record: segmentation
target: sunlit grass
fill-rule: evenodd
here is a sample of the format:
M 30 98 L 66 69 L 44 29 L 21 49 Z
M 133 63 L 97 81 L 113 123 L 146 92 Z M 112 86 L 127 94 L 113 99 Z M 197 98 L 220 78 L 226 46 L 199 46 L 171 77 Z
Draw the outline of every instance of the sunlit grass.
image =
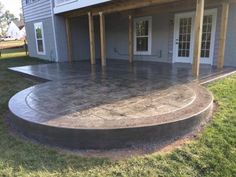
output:
M 2 50 L 2 53 L 0 59 L 6 59 L 11 58 L 22 57 L 26 56 L 26 53 L 24 48 L 19 48 L 17 49 L 6 49 Z
M 24 45 L 24 41 L 22 40 L 16 40 L 14 41 L 1 41 L 0 44 L 0 48 L 2 49 L 14 47 L 19 46 L 23 46 Z

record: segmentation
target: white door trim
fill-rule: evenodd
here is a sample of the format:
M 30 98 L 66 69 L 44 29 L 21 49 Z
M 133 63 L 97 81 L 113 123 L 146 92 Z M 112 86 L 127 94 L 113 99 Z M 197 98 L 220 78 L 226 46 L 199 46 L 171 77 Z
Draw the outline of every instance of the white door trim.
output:
M 210 52 L 210 56 L 209 58 L 201 58 L 201 63 L 204 64 L 208 64 L 213 65 L 214 63 L 214 56 L 215 42 L 216 32 L 217 16 L 217 10 L 216 8 L 214 9 L 206 10 L 204 14 L 205 15 L 211 15 L 213 16 L 211 35 L 211 41 Z M 209 59 L 210 57 L 210 62 L 209 63 Z
M 193 46 L 194 36 L 195 12 L 187 12 L 185 13 L 181 13 L 175 14 L 174 25 L 173 51 L 173 60 L 172 58 L 173 63 L 178 62 L 188 63 L 192 63 L 193 55 Z M 188 58 L 178 58 L 178 46 L 176 43 L 176 39 L 178 39 L 179 31 L 179 18 L 183 18 L 186 17 L 192 17 L 192 28 L 191 32 L 192 32 L 191 38 L 190 53 L 190 57 Z M 213 15 L 212 28 L 211 34 L 212 33 L 211 37 L 210 56 L 209 58 L 201 58 L 201 63 L 204 64 L 208 64 L 213 65 L 214 57 L 215 39 L 216 32 L 217 14 L 217 8 L 213 9 L 205 10 L 204 15 Z
M 192 59 L 193 55 L 193 43 L 194 33 L 193 29 L 194 19 L 194 12 L 184 12 L 186 13 L 181 13 L 175 14 L 174 25 L 174 30 L 173 47 L 173 63 L 178 62 L 188 63 L 192 63 L 191 57 Z M 178 45 L 176 39 L 180 38 L 179 37 L 179 19 L 182 18 L 192 18 L 191 36 L 190 50 L 190 54 L 188 58 L 181 57 L 178 57 Z M 182 61 L 179 61 L 180 60 Z

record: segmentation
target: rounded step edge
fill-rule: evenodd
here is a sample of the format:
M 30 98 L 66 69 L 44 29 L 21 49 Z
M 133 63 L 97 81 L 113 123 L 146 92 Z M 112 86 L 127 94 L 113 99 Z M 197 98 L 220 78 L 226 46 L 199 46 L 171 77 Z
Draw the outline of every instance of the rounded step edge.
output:
M 209 94 L 209 99 L 207 105 L 201 110 L 196 114 L 177 120 L 172 120 L 174 121 L 155 125 L 148 125 L 141 127 L 124 128 L 116 129 L 74 129 L 70 128 L 54 127 L 46 125 L 38 124 L 34 122 L 31 122 L 16 116 L 15 114 L 11 112 L 8 117 L 11 127 L 18 133 L 30 139 L 35 140 L 40 143 L 56 147 L 59 147 L 71 150 L 97 150 L 125 148 L 134 147 L 138 145 L 142 145 L 152 143 L 162 143 L 187 134 L 194 130 L 200 123 L 204 119 L 211 116 L 213 108 L 213 98 L 212 94 L 201 86 L 201 92 L 205 90 L 205 94 Z

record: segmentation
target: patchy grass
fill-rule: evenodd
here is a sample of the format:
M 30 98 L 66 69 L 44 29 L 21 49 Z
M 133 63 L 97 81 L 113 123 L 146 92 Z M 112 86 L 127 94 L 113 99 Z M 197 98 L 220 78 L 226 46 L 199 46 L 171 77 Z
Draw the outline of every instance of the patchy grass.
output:
M 7 106 L 9 98 L 19 91 L 37 83 L 13 73 L 7 71 L 7 67 L 42 63 L 42 61 L 25 57 L 24 58 L 6 59 L 0 60 L 0 176 L 61 176 L 65 177 L 80 176 L 121 176 L 125 177 L 138 176 L 143 177 L 160 176 L 177 177 L 192 176 L 226 177 L 235 176 L 236 172 L 236 75 L 210 85 L 207 87 L 212 91 L 219 106 L 219 110 L 215 113 L 213 121 L 197 139 L 197 140 L 182 148 L 174 151 L 169 154 L 161 154 L 157 153 L 140 157 L 131 158 L 127 160 L 111 161 L 107 159 L 99 158 L 85 158 L 75 155 L 65 154 L 30 143 L 11 136 L 4 122 L 4 119 L 7 112 Z

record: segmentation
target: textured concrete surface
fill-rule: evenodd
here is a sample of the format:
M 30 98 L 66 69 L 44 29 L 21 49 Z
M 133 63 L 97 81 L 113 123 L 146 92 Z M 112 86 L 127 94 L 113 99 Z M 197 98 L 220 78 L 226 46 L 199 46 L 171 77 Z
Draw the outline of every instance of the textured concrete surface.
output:
M 20 117 L 33 122 L 55 126 L 59 126 L 71 128 L 114 128 L 127 127 L 134 119 L 146 119 L 149 117 L 170 113 L 189 106 L 196 98 L 195 92 L 191 87 L 184 85 L 171 85 L 173 84 L 166 81 L 160 81 L 155 83 L 151 83 L 147 80 L 135 80 L 127 79 L 126 81 L 112 78 L 112 79 L 92 80 L 85 78 L 81 78 L 77 80 L 70 80 L 53 82 L 35 86 L 18 93 L 17 95 L 12 98 L 9 105 L 12 112 Z M 127 122 L 124 124 L 117 124 L 121 120 Z
M 138 61 L 131 65 L 126 61 L 120 60 L 107 60 L 107 68 L 101 68 L 98 60 L 96 66 L 92 66 L 86 61 L 82 62 L 66 63 L 57 63 L 37 65 L 8 68 L 13 71 L 33 77 L 40 78 L 54 81 L 58 80 L 71 79 L 79 77 L 88 76 L 95 78 L 108 77 L 119 77 L 124 79 L 129 77 L 136 78 L 140 78 L 152 80 L 153 79 L 157 80 L 160 79 L 167 79 L 171 81 L 175 81 L 183 83 L 195 80 L 192 76 L 192 68 L 191 64 L 182 64 L 178 63 L 174 64 L 163 63 L 153 62 L 144 62 Z M 200 71 L 200 75 L 199 79 L 203 79 L 207 77 L 229 71 L 235 70 L 235 68 L 226 68 L 223 70 L 218 71 L 215 67 L 211 67 L 210 65 L 201 65 Z
M 14 127 L 20 132 L 27 136 L 44 143 L 71 148 L 91 149 L 126 147 L 132 144 L 149 141 L 162 141 L 185 133 L 192 130 L 201 120 L 204 116 L 208 115 L 212 106 L 212 95 L 206 90 L 193 81 L 198 81 L 191 76 L 191 65 L 179 64 L 174 65 L 148 62 L 135 62 L 133 66 L 123 61 L 111 61 L 106 68 L 102 68 L 97 65 L 92 67 L 86 62 L 38 65 L 13 68 L 11 70 L 51 81 L 31 87 L 16 94 L 9 102 L 9 108 L 13 115 L 11 119 Z M 205 65 L 201 67 L 201 75 L 199 79 L 203 79 L 210 78 L 223 72 Z

